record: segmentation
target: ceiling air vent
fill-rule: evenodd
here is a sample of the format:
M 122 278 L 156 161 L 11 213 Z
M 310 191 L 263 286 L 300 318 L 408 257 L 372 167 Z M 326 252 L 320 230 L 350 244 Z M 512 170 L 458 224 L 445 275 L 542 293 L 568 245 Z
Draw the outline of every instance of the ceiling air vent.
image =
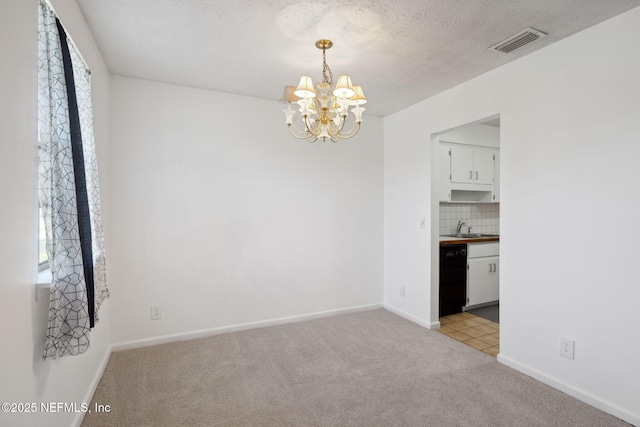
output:
M 521 47 L 546 36 L 546 33 L 530 28 L 526 28 L 526 29 L 488 48 L 502 53 L 509 53 Z

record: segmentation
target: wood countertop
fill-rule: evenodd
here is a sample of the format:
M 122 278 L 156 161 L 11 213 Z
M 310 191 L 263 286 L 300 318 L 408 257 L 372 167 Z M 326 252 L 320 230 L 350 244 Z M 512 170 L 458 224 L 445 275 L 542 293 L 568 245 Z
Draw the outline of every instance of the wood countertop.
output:
M 440 236 L 440 245 L 466 244 L 473 243 L 498 242 L 499 242 L 499 236 L 486 236 L 474 238 L 460 238 L 456 237 Z

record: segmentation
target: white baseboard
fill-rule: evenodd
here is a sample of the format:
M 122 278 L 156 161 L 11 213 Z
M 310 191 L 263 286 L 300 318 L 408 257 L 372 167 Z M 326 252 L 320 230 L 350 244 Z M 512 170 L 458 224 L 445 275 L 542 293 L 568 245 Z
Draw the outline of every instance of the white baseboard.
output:
M 497 301 L 492 301 L 484 303 L 472 305 L 463 306 L 462 308 L 463 312 L 479 308 L 493 306 L 499 304 L 499 300 L 495 300 Z
M 402 310 L 388 304 L 384 304 L 383 307 L 397 315 L 415 323 L 428 329 L 439 329 L 441 325 L 439 321 L 433 322 L 426 322 Z
M 635 414 L 616 405 L 601 399 L 594 395 L 530 367 L 519 362 L 500 353 L 497 357 L 498 361 L 539 381 L 563 392 L 577 399 L 627 422 L 635 426 L 640 426 L 640 414 Z
M 107 365 L 112 352 L 112 346 L 109 346 L 89 385 L 84 398 L 82 402 L 89 404 L 92 400 L 98 385 L 102 377 Z M 85 413 L 83 412 L 78 412 L 71 425 L 76 427 L 80 427 L 83 421 Z
M 382 304 L 371 304 L 367 305 L 357 306 L 340 309 L 330 310 L 300 315 L 284 317 L 261 321 L 251 322 L 214 328 L 188 332 L 166 335 L 157 337 L 134 340 L 117 343 L 112 345 L 112 351 L 118 351 L 153 346 L 163 344 L 207 337 L 227 333 L 260 328 L 298 322 L 341 314 L 358 312 L 382 308 Z

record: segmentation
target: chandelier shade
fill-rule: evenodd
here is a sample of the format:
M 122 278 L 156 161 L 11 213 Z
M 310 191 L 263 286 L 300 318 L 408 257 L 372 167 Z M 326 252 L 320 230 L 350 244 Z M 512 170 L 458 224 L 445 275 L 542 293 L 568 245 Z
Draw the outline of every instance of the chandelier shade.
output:
M 287 104 L 287 109 L 283 110 L 286 117 L 286 123 L 290 132 L 294 137 L 314 142 L 320 139 L 324 141 L 328 139 L 334 142 L 355 136 L 360 130 L 364 108 L 362 107 L 367 101 L 361 86 L 352 84 L 351 76 L 345 74 L 339 76 L 334 87 L 332 73 L 326 62 L 326 50 L 332 47 L 333 43 L 329 40 L 324 39 L 316 41 L 316 47 L 323 51 L 323 60 L 322 81 L 314 84 L 311 76 L 302 76 L 297 86 L 286 86 L 281 101 Z
M 351 82 L 351 77 L 348 75 L 341 75 L 338 79 L 335 90 L 333 92 L 334 96 L 341 98 L 350 98 L 355 95 L 355 91 Z
M 280 101 L 285 103 L 290 102 L 297 102 L 299 99 L 299 97 L 295 95 L 295 93 L 296 87 L 292 86 L 285 86 L 284 90 L 283 95 Z
M 300 98 L 312 98 L 316 96 L 312 79 L 310 76 L 302 76 L 298 85 L 294 93 L 294 94 Z
M 366 97 L 365 97 L 361 86 L 357 85 L 358 86 L 354 86 L 355 95 L 351 98 L 353 106 L 354 105 L 361 105 L 366 103 L 367 101 Z

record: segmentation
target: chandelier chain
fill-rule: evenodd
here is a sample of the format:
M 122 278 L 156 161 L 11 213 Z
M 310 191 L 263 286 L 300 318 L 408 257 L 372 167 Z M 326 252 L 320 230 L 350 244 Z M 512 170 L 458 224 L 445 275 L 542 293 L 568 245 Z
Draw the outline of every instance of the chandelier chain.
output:
M 322 49 L 323 53 L 323 71 L 322 73 L 323 77 L 322 82 L 331 85 L 333 84 L 332 79 L 333 81 L 333 75 L 326 61 L 326 49 L 324 48 Z M 329 77 L 327 77 L 327 72 L 329 75 Z

